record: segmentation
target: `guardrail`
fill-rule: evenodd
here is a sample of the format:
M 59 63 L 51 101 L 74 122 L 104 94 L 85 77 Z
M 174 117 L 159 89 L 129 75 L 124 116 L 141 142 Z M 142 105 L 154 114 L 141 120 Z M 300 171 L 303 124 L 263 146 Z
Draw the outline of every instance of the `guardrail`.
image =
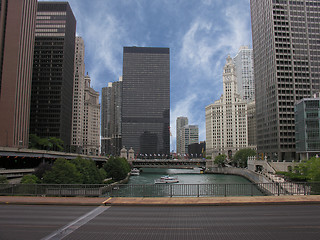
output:
M 175 197 L 208 197 L 247 196 L 278 195 L 315 195 L 320 194 L 320 183 L 287 183 L 263 183 L 241 184 L 155 184 L 141 185 L 119 184 L 101 185 L 103 184 L 89 184 L 85 185 L 73 184 L 65 184 L 61 185 L 57 184 L 0 184 L 0 195 L 8 195 L 12 196 L 16 195 L 23 196 L 51 196 L 70 197 L 74 196 L 91 197 Z

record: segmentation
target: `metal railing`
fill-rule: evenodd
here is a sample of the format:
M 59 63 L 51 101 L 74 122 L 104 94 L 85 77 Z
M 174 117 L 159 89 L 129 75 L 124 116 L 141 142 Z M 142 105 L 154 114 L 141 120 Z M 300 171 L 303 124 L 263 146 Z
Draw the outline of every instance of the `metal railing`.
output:
M 86 185 L 70 184 L 0 184 L 0 195 L 8 195 L 13 196 L 17 195 L 22 196 L 54 196 L 71 197 L 75 196 L 90 197 L 213 197 L 242 196 L 282 195 L 313 195 L 320 194 L 320 183 L 292 183 L 286 182 L 284 183 L 263 183 L 241 184 L 158 184 L 138 185 L 122 184 L 98 185 L 90 184 Z

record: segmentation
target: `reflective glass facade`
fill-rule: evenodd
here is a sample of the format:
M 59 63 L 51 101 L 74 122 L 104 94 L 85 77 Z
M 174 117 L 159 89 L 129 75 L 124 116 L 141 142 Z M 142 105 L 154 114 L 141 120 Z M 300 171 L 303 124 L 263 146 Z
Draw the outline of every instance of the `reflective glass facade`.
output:
M 276 160 L 296 160 L 294 105 L 299 100 L 310 97 L 316 92 L 320 91 L 320 47 L 319 43 L 320 39 L 320 4 L 319 0 L 301 0 L 297 1 L 279 0 L 250 0 L 251 8 L 253 50 L 254 52 L 254 63 L 256 108 L 257 124 L 257 149 L 259 153 L 264 153 L 268 158 Z
M 63 140 L 67 151 L 71 143 L 72 125 L 73 84 L 74 80 L 75 35 L 76 27 L 76 21 L 70 6 L 67 2 L 38 2 L 36 25 L 34 55 L 33 68 L 31 102 L 30 127 L 30 133 L 35 134 L 40 137 L 56 137 Z
M 295 124 L 296 150 L 300 155 L 300 159 L 303 160 L 320 153 L 320 98 L 310 98 L 308 99 L 303 99 L 298 102 L 295 106 Z
M 128 148 L 132 147 L 136 154 L 162 154 L 169 155 L 170 151 L 170 137 L 169 133 L 170 111 L 170 59 L 169 48 L 124 47 L 123 58 L 123 73 L 122 118 L 122 145 Z

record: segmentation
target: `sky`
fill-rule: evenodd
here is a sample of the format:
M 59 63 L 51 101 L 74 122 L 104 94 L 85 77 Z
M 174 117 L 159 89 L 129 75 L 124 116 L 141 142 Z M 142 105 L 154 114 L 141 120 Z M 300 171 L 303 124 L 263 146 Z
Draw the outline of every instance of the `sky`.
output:
M 85 46 L 85 67 L 91 78 L 91 86 L 101 94 L 101 89 L 111 82 L 117 81 L 122 74 L 123 46 L 152 47 L 170 47 L 170 124 L 172 136 L 170 140 L 171 150 L 176 150 L 176 118 L 180 116 L 188 117 L 190 125 L 199 125 L 199 141 L 205 141 L 205 107 L 219 99 L 222 93 L 222 72 L 228 55 L 234 57 L 242 45 L 252 47 L 251 33 L 250 0 L 68 0 L 77 21 L 77 36 L 81 36 L 84 40 Z

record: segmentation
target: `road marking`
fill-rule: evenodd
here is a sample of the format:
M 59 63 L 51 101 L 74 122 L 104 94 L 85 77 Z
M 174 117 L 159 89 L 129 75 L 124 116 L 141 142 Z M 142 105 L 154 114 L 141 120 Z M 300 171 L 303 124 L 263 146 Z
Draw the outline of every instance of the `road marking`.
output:
M 107 207 L 101 206 L 96 208 L 90 212 L 82 216 L 69 224 L 54 232 L 48 236 L 44 238 L 40 239 L 43 240 L 58 240 L 62 239 L 76 230 L 103 212 L 107 210 L 111 206 Z
M 111 197 L 108 198 L 108 199 L 102 202 L 105 206 L 107 204 L 110 199 L 111 201 Z

